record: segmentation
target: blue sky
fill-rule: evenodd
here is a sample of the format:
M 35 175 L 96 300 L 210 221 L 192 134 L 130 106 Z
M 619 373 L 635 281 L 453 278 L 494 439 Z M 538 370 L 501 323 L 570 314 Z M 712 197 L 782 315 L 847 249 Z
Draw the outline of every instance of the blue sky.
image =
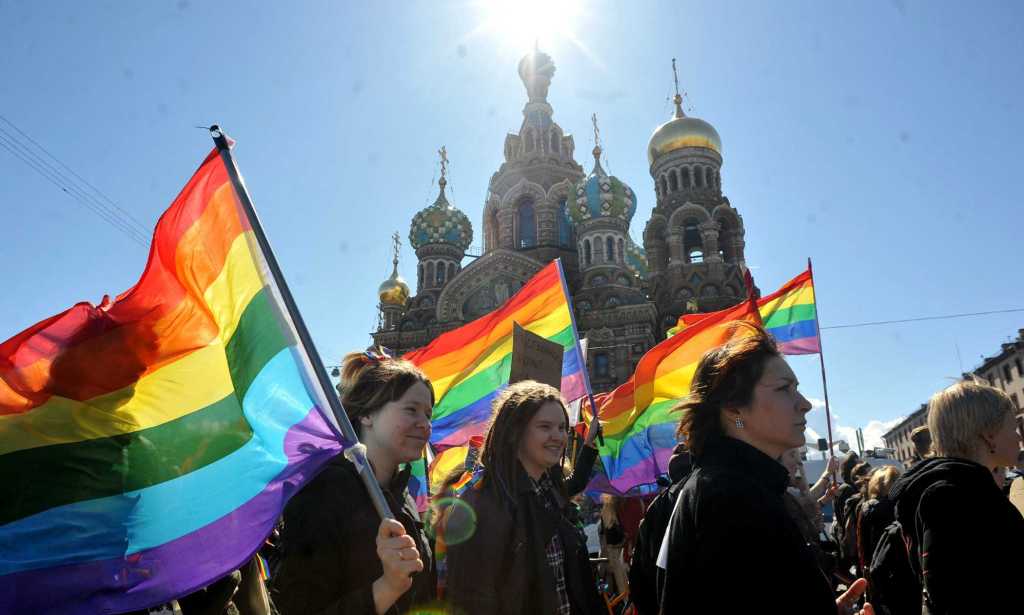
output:
M 591 166 L 590 114 L 598 113 L 608 170 L 632 186 L 640 202 L 631 230 L 637 242 L 655 199 L 644 150 L 650 133 L 670 115 L 671 57 L 677 57 L 688 112 L 712 123 L 723 137 L 723 189 L 745 220 L 748 263 L 765 293 L 801 271 L 808 256 L 814 257 L 822 325 L 1023 307 L 1021 229 L 1024 39 L 1015 31 L 1024 13 L 1016 2 L 957 3 L 894 1 L 825 6 L 815 2 L 583 2 L 579 13 L 554 23 L 540 43 L 558 65 L 549 96 L 558 122 L 575 136 L 578 162 Z M 389 234 L 398 229 L 405 240 L 412 215 L 436 197 L 437 149 L 446 144 L 451 161 L 450 199 L 468 214 L 479 236 L 487 181 L 500 164 L 505 132 L 517 130 L 526 96 L 515 70 L 529 32 L 485 29 L 486 10 L 470 2 L 218 2 L 0 2 L 0 113 L 150 229 L 211 146 L 207 133 L 193 127 L 218 122 L 239 142 L 235 151 L 258 210 L 324 358 L 332 364 L 347 350 L 365 347 L 375 323 L 375 287 L 389 274 Z M 147 250 L 0 149 L 0 260 L 4 267 L 0 339 L 82 300 L 96 301 L 130 287 L 143 269 Z M 823 332 L 836 430 L 865 427 L 870 439 L 885 424 L 912 411 L 963 369 L 970 369 L 1024 325 L 1021 313 Z M 823 398 L 816 356 L 792 359 L 806 395 Z M 414 279 L 415 257 L 406 245 L 400 267 L 406 279 Z M 824 413 L 815 410 L 810 426 L 824 434 Z M 546 15 L 557 0 L 532 13 Z

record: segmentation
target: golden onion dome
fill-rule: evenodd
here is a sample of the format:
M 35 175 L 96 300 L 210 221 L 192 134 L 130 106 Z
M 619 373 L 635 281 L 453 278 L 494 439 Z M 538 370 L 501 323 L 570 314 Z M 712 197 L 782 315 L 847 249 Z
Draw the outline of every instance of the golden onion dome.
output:
M 401 278 L 397 271 L 397 263 L 396 263 L 391 276 L 380 285 L 378 289 L 378 295 L 381 305 L 405 306 L 411 294 L 409 285 Z
M 675 102 L 676 106 L 674 117 L 669 121 L 659 126 L 651 136 L 648 147 L 649 164 L 653 164 L 655 160 L 666 153 L 684 148 L 705 148 L 710 149 L 721 155 L 721 139 L 715 128 L 707 122 L 698 118 L 685 116 L 681 107 L 681 98 L 677 93 Z

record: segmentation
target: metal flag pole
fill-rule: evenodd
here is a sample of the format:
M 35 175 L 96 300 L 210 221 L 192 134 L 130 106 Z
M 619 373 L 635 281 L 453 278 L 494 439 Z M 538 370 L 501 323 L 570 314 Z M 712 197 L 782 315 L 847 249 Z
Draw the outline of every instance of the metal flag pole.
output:
M 592 422 L 597 420 L 598 440 L 600 445 L 604 446 L 604 440 L 598 416 L 598 408 L 595 402 L 589 377 L 589 370 L 588 365 L 580 344 L 580 339 L 575 319 L 574 312 L 570 297 L 562 263 L 560 258 L 556 258 L 562 289 L 567 302 L 575 342 L 575 346 L 580 363 L 584 380 L 585 388 L 592 415 Z
M 820 313 L 817 288 L 814 282 L 814 276 L 811 258 L 808 256 L 808 269 L 815 296 L 815 321 L 816 333 L 818 338 L 819 348 L 818 352 L 820 364 L 824 395 L 829 451 L 829 455 L 834 457 L 834 447 L 830 411 L 829 397 L 828 395 L 826 374 L 823 356 L 823 347 L 820 329 Z
M 211 125 L 209 130 L 228 173 L 241 206 L 252 228 L 255 239 L 259 247 L 297 334 L 302 349 L 306 354 L 312 370 L 345 440 L 345 456 L 355 465 L 375 507 L 382 519 L 395 519 L 383 492 L 366 458 L 365 446 L 360 443 L 357 435 L 337 395 L 284 277 L 260 222 L 231 152 L 227 135 L 216 125 Z

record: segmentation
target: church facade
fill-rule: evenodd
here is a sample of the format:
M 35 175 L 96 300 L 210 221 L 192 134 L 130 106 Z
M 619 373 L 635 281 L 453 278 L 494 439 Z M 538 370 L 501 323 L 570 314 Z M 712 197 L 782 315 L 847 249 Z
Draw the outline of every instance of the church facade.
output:
M 720 171 L 723 160 L 720 136 L 708 122 L 683 114 L 681 97 L 676 93 L 674 116 L 654 130 L 647 150 L 655 206 L 643 229 L 643 246 L 636 245 L 629 234 L 638 201 L 632 187 L 605 172 L 600 163 L 601 147 L 596 144 L 589 173 L 576 161 L 574 140 L 553 120 L 554 112 L 546 97 L 556 68 L 548 55 L 536 50 L 521 59 L 517 69 L 528 94 L 519 131 L 504 138 L 504 161 L 489 181 L 481 226 L 483 254 L 462 266 L 475 233 L 470 219 L 447 200 L 444 153 L 438 200 L 412 217 L 409 239 L 418 259 L 415 294 L 397 272 L 397 255 L 391 277 L 379 286 L 380 323 L 373 342 L 400 354 L 425 345 L 439 335 L 494 310 L 553 258 L 562 258 L 580 336 L 588 338 L 588 365 L 594 391 L 610 390 L 630 377 L 640 357 L 661 339 L 682 313 L 715 311 L 738 303 L 744 296 L 744 231 L 742 218 L 722 193 Z

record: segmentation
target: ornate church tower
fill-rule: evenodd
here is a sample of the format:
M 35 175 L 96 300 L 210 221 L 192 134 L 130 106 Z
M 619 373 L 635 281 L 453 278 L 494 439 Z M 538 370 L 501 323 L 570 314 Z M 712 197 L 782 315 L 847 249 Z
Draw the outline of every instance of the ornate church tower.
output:
M 520 251 L 543 263 L 561 256 L 568 270 L 575 270 L 576 244 L 572 227 L 566 215 L 565 203 L 576 182 L 583 177 L 582 169 L 573 158 L 574 142 L 552 118 L 553 109 L 546 99 L 555 68 L 550 56 L 536 49 L 519 62 L 518 73 L 527 91 L 528 100 L 523 110 L 524 117 L 519 133 L 506 135 L 504 150 L 504 162 L 490 180 L 484 211 L 484 253 L 500 249 Z
M 656 308 L 647 301 L 643 286 L 647 271 L 642 252 L 633 244 L 629 234 L 629 226 L 637 205 L 635 193 L 626 183 L 606 172 L 601 165 L 600 135 L 596 115 L 592 116 L 595 141 L 593 171 L 575 186 L 567 201 L 567 210 L 577 233 L 578 265 L 582 282 L 573 297 L 580 332 L 590 340 L 588 355 L 592 384 L 596 390 L 609 390 L 629 376 L 643 352 L 655 343 L 657 318 Z
M 713 126 L 706 121 L 684 115 L 676 77 L 675 111 L 673 117 L 655 130 L 649 141 L 648 155 L 657 201 L 644 233 L 644 244 L 650 268 L 650 292 L 661 316 L 663 329 L 672 326 L 682 313 L 715 311 L 737 303 L 745 296 L 743 280 L 744 262 L 744 229 L 741 217 L 722 194 L 720 170 L 723 162 L 721 140 Z
M 393 252 L 393 270 L 390 277 L 381 284 L 378 289 L 380 319 L 378 330 L 383 331 L 391 331 L 397 329 L 406 309 L 406 306 L 410 296 L 410 288 L 397 272 L 399 252 L 401 243 L 398 232 L 395 232 L 392 238 Z
M 453 279 L 461 269 L 461 262 L 472 240 L 472 225 L 464 213 L 450 204 L 445 195 L 447 167 L 448 162 L 446 148 L 442 146 L 438 153 L 441 159 L 441 175 L 439 181 L 439 195 L 433 204 L 417 213 L 412 221 L 409 238 L 418 258 L 417 297 L 417 307 L 433 307 L 433 301 L 427 306 L 422 305 L 423 297 L 432 296 L 434 300 L 449 280 Z

